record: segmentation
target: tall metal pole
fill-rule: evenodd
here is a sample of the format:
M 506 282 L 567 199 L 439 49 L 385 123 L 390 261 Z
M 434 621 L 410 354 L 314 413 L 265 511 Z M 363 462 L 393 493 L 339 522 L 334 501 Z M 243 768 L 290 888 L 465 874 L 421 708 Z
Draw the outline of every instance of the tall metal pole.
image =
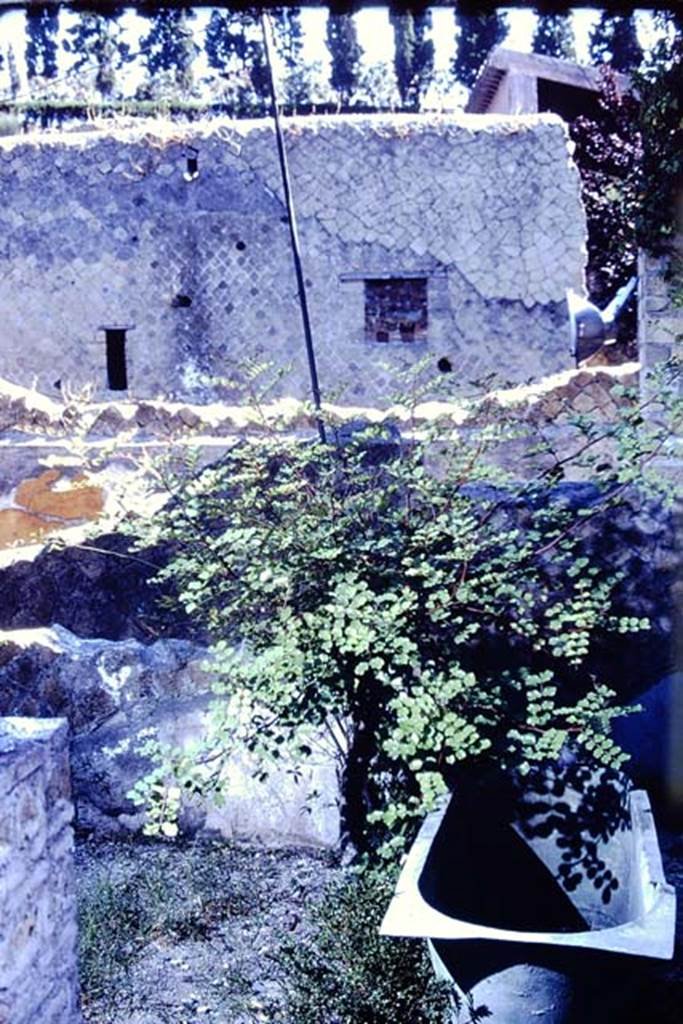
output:
M 293 203 L 287 158 L 276 92 L 272 59 L 272 31 L 269 16 L 266 11 L 262 11 L 261 18 L 269 85 L 283 187 L 289 225 L 294 266 L 296 276 L 313 399 L 315 408 L 319 435 L 322 442 L 326 444 L 326 434 L 324 422 L 321 413 L 321 402 L 314 347 L 301 259 L 296 217 Z

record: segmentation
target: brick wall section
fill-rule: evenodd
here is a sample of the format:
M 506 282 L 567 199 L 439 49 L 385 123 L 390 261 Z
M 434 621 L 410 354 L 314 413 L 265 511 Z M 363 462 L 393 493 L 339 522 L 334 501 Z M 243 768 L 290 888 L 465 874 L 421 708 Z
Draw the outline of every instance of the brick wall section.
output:
M 57 396 L 56 382 L 76 388 L 91 382 L 98 396 L 107 394 L 106 329 L 125 328 L 129 393 L 136 397 L 172 396 L 200 401 L 210 390 L 209 377 L 232 374 L 231 361 L 271 359 L 288 370 L 278 393 L 308 397 L 308 378 L 274 134 L 270 122 L 212 122 L 206 125 L 149 127 L 0 139 L 0 376 Z M 583 287 L 585 220 L 565 125 L 554 115 L 511 117 L 377 115 L 290 119 L 286 134 L 321 385 L 328 401 L 341 389 L 347 403 L 389 401 L 397 373 L 427 356 L 434 368 L 445 356 L 462 384 L 493 370 L 515 382 L 570 367 L 564 290 Z M 391 275 L 427 279 L 428 330 L 380 344 L 366 333 L 365 280 Z M 187 144 L 198 147 L 199 178 L 185 182 Z
M 0 1024 L 79 1024 L 81 1020 L 78 993 L 76 919 L 73 867 L 72 805 L 70 791 L 66 722 L 62 719 L 1 718 L 0 731 Z

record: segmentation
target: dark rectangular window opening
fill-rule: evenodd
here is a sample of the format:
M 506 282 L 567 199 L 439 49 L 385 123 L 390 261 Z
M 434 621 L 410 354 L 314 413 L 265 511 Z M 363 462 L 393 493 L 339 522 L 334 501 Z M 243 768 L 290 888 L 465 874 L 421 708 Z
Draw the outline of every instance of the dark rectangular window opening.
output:
M 116 391 L 124 391 L 128 389 L 126 356 L 126 329 L 105 329 L 108 389 Z
M 428 322 L 427 289 L 427 277 L 397 277 L 384 279 L 365 279 L 365 336 L 370 340 L 382 343 L 392 341 L 400 341 L 408 343 L 426 339 Z
M 538 113 L 553 112 L 558 114 L 566 121 L 570 122 L 579 116 L 585 116 L 592 120 L 598 120 L 602 115 L 600 96 L 598 92 L 545 79 L 539 77 L 537 81 L 538 101 Z

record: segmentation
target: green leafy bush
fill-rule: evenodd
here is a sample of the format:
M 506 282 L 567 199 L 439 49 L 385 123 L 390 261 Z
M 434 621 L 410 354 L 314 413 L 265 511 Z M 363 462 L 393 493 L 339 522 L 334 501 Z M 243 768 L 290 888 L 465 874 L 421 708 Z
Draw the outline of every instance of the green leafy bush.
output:
M 386 428 L 372 428 L 326 446 L 277 433 L 237 443 L 219 463 L 196 475 L 171 481 L 172 501 L 144 530 L 144 543 L 164 540 L 176 553 L 160 576 L 175 585 L 184 610 L 206 624 L 216 641 L 213 650 L 217 694 L 213 734 L 203 750 L 198 744 L 177 755 L 157 748 L 160 761 L 154 775 L 135 790 L 140 803 L 151 800 L 155 825 L 170 771 L 187 791 L 219 787 L 222 759 L 244 746 L 258 754 L 264 773 L 287 752 L 300 762 L 325 740 L 339 757 L 344 839 L 356 849 L 401 846 L 416 823 L 458 779 L 484 774 L 493 766 L 519 778 L 541 763 L 557 760 L 566 746 L 595 763 L 617 768 L 626 760 L 609 736 L 611 719 L 620 712 L 611 680 L 598 675 L 588 659 L 604 635 L 648 629 L 642 617 L 613 614 L 612 601 L 618 575 L 605 572 L 582 539 L 598 516 L 621 502 L 630 487 L 643 484 L 646 466 L 665 445 L 671 424 L 645 421 L 637 405 L 627 406 L 622 423 L 596 425 L 583 416 L 560 453 L 537 435 L 527 480 L 500 468 L 507 445 L 520 441 L 520 423 L 497 404 L 485 400 L 475 412 L 476 429 L 456 432 L 448 419 L 422 425 L 402 441 Z M 579 464 L 594 482 L 591 500 L 578 508 L 557 483 Z
M 411 940 L 382 938 L 378 934 L 379 924 L 392 894 L 394 881 L 386 871 L 365 869 L 333 885 L 312 914 L 310 931 L 304 939 L 284 941 L 276 957 L 283 970 L 285 1018 L 289 1024 L 402 1024 L 437 1024 L 445 1020 L 449 1002 L 447 987 L 435 981 L 424 943 Z

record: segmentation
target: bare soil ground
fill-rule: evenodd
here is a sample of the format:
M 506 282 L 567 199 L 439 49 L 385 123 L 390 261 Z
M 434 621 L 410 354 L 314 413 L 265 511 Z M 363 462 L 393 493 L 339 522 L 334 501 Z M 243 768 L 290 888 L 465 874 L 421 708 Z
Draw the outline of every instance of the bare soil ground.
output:
M 110 842 L 79 842 L 77 849 L 77 870 L 81 917 L 82 967 L 85 1021 L 95 1024 L 298 1024 L 287 1016 L 278 947 L 282 940 L 307 936 L 309 910 L 319 900 L 326 884 L 339 873 L 328 855 L 300 849 L 272 850 L 218 843 Z M 659 829 L 666 876 L 679 892 L 679 915 L 675 958 L 671 962 L 651 961 L 634 964 L 641 977 L 640 997 L 632 1002 L 625 1020 L 606 1024 L 679 1024 L 683 1007 L 683 833 Z
M 77 868 L 81 921 L 81 969 L 85 1020 L 90 1024 L 237 1024 L 285 1020 L 279 981 L 281 970 L 277 958 L 277 941 L 305 931 L 307 912 L 335 872 L 326 855 L 304 850 L 271 850 L 207 842 L 192 844 L 88 842 L 77 845 Z

